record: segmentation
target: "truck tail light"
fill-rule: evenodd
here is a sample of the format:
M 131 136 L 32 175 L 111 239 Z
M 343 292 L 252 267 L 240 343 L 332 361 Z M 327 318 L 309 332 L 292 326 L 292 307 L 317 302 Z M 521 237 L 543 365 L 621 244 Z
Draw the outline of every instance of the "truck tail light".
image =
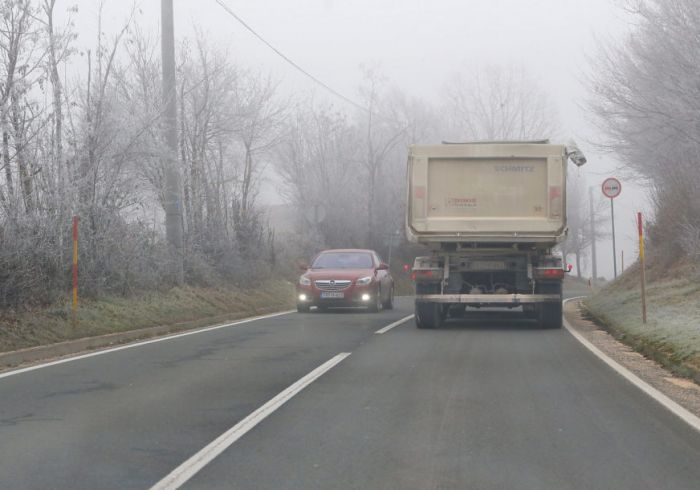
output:
M 442 269 L 426 269 L 422 270 L 414 270 L 410 278 L 414 281 L 436 281 L 442 279 Z
M 536 269 L 535 272 L 536 277 L 540 279 L 563 279 L 565 274 L 564 269 L 558 268 L 547 268 L 545 269 Z

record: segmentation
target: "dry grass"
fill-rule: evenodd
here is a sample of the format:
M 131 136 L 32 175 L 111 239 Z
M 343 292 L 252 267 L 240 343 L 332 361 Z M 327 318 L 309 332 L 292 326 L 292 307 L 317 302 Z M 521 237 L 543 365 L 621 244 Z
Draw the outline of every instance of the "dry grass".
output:
M 81 304 L 76 327 L 72 323 L 68 299 L 63 304 L 18 314 L 4 312 L 0 318 L 0 352 L 8 351 L 69 340 L 162 325 L 172 325 L 180 329 L 191 328 L 221 321 L 271 312 L 294 307 L 293 285 L 284 281 L 270 282 L 255 290 L 232 288 L 221 289 L 186 287 L 173 289 L 167 292 L 151 292 L 128 298 L 118 297 L 109 297 L 96 301 L 88 301 Z

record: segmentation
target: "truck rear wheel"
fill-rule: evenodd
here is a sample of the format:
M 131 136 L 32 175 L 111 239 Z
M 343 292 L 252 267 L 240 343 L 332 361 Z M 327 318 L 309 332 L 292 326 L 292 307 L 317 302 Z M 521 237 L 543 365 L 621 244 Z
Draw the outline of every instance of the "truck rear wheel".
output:
M 553 302 L 551 303 L 545 303 L 539 306 L 539 321 L 542 328 L 549 329 L 561 329 L 563 325 L 562 310 L 562 302 Z
M 443 319 L 443 313 L 440 303 L 416 303 L 415 308 L 415 314 L 416 326 L 420 329 L 433 329 L 438 328 L 441 326 Z
M 561 329 L 563 325 L 562 310 L 562 282 L 557 282 L 545 283 L 538 284 L 537 293 L 544 294 L 555 294 L 559 296 L 559 300 L 555 302 L 548 302 L 540 304 L 537 309 L 539 323 L 542 328 L 549 329 Z

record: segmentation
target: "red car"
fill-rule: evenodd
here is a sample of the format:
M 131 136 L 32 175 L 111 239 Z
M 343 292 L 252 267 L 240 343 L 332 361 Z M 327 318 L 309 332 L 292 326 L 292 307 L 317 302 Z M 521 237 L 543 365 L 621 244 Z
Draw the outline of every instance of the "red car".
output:
M 374 312 L 393 308 L 394 282 L 389 272 L 389 266 L 381 260 L 375 251 L 360 249 L 336 249 L 323 251 L 314 258 L 310 267 L 303 266 L 304 271 L 297 284 L 297 309 L 300 313 L 309 311 L 310 307 L 315 306 L 321 311 L 329 307 L 365 307 Z

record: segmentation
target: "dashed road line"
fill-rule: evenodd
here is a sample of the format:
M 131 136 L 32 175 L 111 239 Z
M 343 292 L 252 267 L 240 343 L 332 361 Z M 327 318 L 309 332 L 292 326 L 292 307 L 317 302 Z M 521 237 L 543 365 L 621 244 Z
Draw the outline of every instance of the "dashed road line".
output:
M 173 490 L 178 488 L 188 481 L 203 468 L 234 443 L 306 387 L 349 356 L 352 353 L 341 353 L 315 369 L 294 383 L 228 430 L 176 468 L 164 478 L 153 486 L 150 490 Z
M 376 331 L 375 334 L 383 334 L 396 327 L 408 321 L 416 316 L 412 314 L 399 320 Z

